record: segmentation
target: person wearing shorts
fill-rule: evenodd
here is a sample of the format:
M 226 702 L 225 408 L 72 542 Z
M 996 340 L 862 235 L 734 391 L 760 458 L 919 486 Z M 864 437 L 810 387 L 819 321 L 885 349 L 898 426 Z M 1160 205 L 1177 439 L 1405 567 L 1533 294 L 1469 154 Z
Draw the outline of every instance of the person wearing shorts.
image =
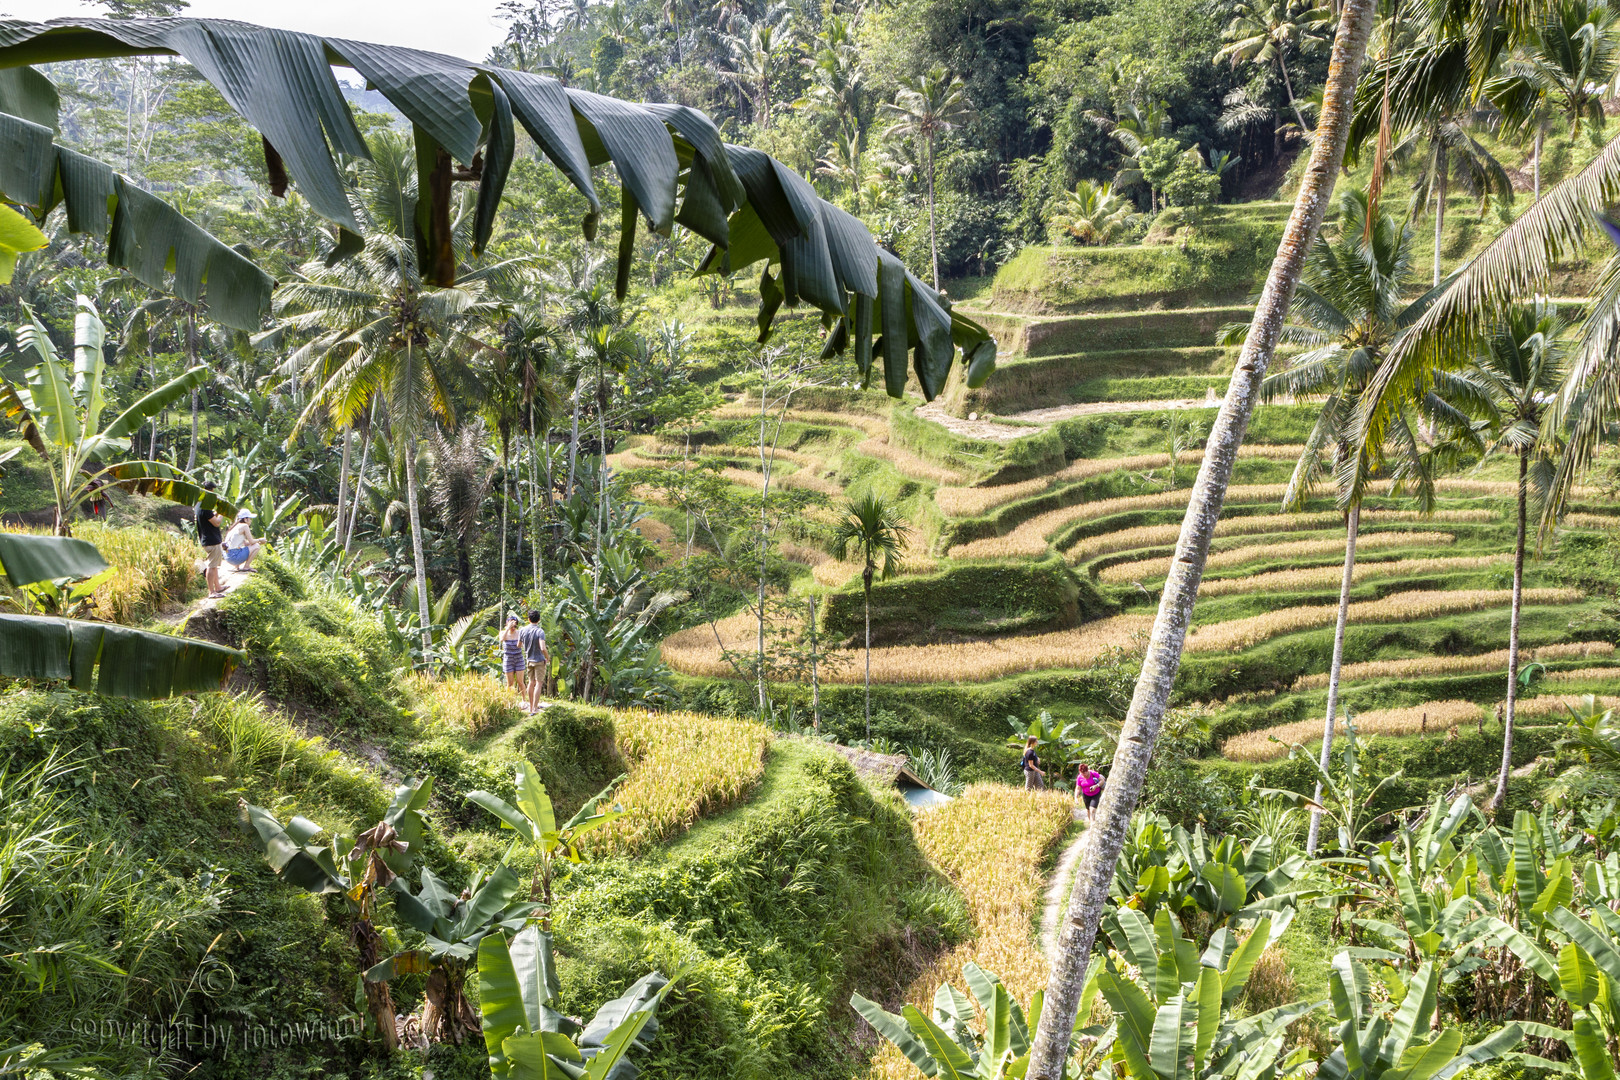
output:
M 545 675 L 549 667 L 549 655 L 544 630 L 540 623 L 540 612 L 532 609 L 527 614 L 528 623 L 518 634 L 524 660 L 526 665 L 527 683 L 526 710 L 532 713 L 538 710 L 538 702 Z
M 209 598 L 219 598 L 225 595 L 222 584 L 221 569 L 224 560 L 222 528 L 225 521 L 218 511 L 211 496 L 215 485 L 211 482 L 205 482 L 202 486 L 205 495 L 198 503 L 194 513 L 194 519 L 199 543 L 203 548 L 206 558 L 205 576 Z
M 1039 790 L 1044 788 L 1044 772 L 1041 768 L 1036 750 L 1038 740 L 1033 736 L 1028 738 L 1025 750 L 1023 754 L 1021 763 L 1024 775 L 1026 790 Z
M 503 631 L 499 637 L 499 642 L 502 653 L 502 664 L 508 686 L 517 691 L 521 699 L 525 689 L 523 678 L 524 664 L 519 636 L 518 616 L 514 613 L 508 615 Z
M 1077 774 L 1076 789 L 1084 804 L 1086 819 L 1089 824 L 1093 819 L 1095 810 L 1099 804 L 1104 784 L 1104 776 L 1082 763 Z

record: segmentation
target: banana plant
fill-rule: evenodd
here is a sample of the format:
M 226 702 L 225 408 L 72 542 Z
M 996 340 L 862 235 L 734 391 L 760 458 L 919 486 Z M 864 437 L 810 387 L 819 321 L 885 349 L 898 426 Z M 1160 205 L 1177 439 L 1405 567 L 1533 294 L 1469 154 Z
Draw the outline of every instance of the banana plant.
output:
M 1039 1022 L 1044 993 L 1036 990 L 1026 1014 L 997 976 L 970 962 L 963 967 L 964 980 L 974 996 L 972 1001 L 947 981 L 936 990 L 931 1017 L 908 1003 L 897 1016 L 857 993 L 851 996 L 851 1006 L 882 1036 L 896 1046 L 925 1076 L 956 1080 L 1005 1080 L 1026 1074 L 1032 1025 Z M 984 1020 L 976 1031 L 975 1001 Z
M 1114 896 L 1120 907 L 1135 909 L 1152 919 L 1162 905 L 1178 916 L 1200 911 L 1215 916 L 1217 923 L 1233 920 L 1240 924 L 1251 922 L 1263 911 L 1281 918 L 1300 901 L 1320 895 L 1289 890 L 1307 862 L 1301 854 L 1278 859 L 1270 838 L 1263 836 L 1246 842 L 1231 834 L 1211 843 L 1199 826 L 1192 834 L 1157 815 L 1135 814 L 1114 878 Z
M 0 569 L 8 584 L 19 591 L 19 604 L 27 610 L 52 614 L 0 614 L 0 676 L 28 680 L 65 681 L 75 689 L 110 696 L 150 699 L 219 689 L 246 654 L 215 643 L 58 615 L 79 613 L 96 585 L 113 573 L 97 548 L 81 539 L 0 532 Z
M 1557 999 L 1568 1005 L 1577 1024 L 1574 1030 L 1564 1030 L 1537 1023 L 1521 1022 L 1528 1033 L 1539 1038 L 1563 1040 L 1580 1056 L 1575 1044 L 1581 1033 L 1579 1022 L 1582 1016 L 1605 1045 L 1620 1034 L 1620 916 L 1603 904 L 1593 904 L 1585 920 L 1561 901 L 1547 908 L 1543 916 L 1548 933 L 1542 941 L 1535 940 L 1498 917 L 1487 916 L 1478 921 L 1487 944 L 1498 944 L 1512 952 L 1530 973 Z M 1565 888 L 1566 881 L 1553 882 L 1554 897 L 1567 898 L 1573 887 Z
M 1330 990 L 1337 1026 L 1335 1034 L 1340 1044 L 1320 1066 L 1317 1080 L 1448 1080 L 1464 1069 L 1500 1058 L 1520 1042 L 1525 1032 L 1518 1023 L 1509 1023 L 1478 1042 L 1464 1047 L 1462 1030 L 1454 1027 L 1431 1030 L 1430 1021 L 1435 1015 L 1440 978 L 1433 963 L 1422 963 L 1407 980 L 1394 967 L 1379 966 L 1394 1010 L 1390 1016 L 1372 1004 L 1372 977 L 1361 962 L 1342 952 L 1333 958 L 1330 974 Z
M 477 790 L 468 793 L 467 799 L 489 811 L 501 820 L 503 829 L 512 829 L 517 835 L 501 863 L 507 866 L 521 845 L 532 849 L 535 859 L 529 900 L 542 904 L 541 925 L 549 933 L 549 914 L 553 904 L 553 887 L 557 873 L 564 864 L 579 864 L 584 856 L 579 843 L 583 836 L 623 816 L 625 811 L 619 805 L 603 808 L 615 788 L 625 777 L 617 777 L 581 807 L 575 815 L 559 826 L 550 798 L 533 764 L 524 760 L 517 766 L 514 780 L 517 802 L 516 807 L 487 791 Z
M 22 385 L 0 379 L 0 409 L 17 427 L 22 437 L 46 462 L 56 504 L 55 530 L 58 535 L 70 535 L 73 514 L 101 488 L 112 485 L 190 505 L 209 498 L 224 512 L 234 513 L 234 506 L 204 491 L 187 474 L 164 463 L 150 460 L 105 461 L 128 451 L 127 440 L 148 420 L 208 378 L 209 368 L 199 365 L 146 394 L 103 427 L 101 417 L 109 404 L 103 384 L 105 366 L 105 328 L 92 301 L 80 295 L 75 323 L 74 361 L 70 377 L 47 332 L 34 315 L 15 332 L 19 352 L 32 353 L 39 363 L 27 370 Z
M 424 866 L 419 872 L 420 889 L 413 895 L 405 876 L 394 877 L 388 884 L 397 919 L 425 936 L 422 946 L 401 950 L 364 972 L 366 982 L 384 982 L 404 974 L 426 974 L 423 1028 L 430 1038 L 461 1044 L 466 1034 L 481 1031 L 480 1019 L 465 995 L 466 978 L 484 935 L 498 931 L 515 933 L 523 928 L 539 905 L 515 900 L 523 884 L 507 866 L 498 866 L 491 875 L 476 874 L 466 890 L 458 894 Z
M 1216 931 L 1202 951 L 1186 936 L 1178 921 L 1163 907 L 1151 921 L 1140 912 L 1125 907 L 1106 918 L 1103 927 L 1116 951 L 1138 972 L 1143 986 L 1138 988 L 1156 1007 L 1194 991 L 1207 969 L 1219 977 L 1220 1000 L 1231 1005 L 1241 995 L 1254 966 L 1265 949 L 1283 935 L 1291 918 L 1275 919 L 1266 914 L 1257 919 L 1249 933 L 1241 939 L 1227 926 Z M 1125 994 L 1123 987 L 1108 993 Z
M 19 255 L 45 247 L 48 241 L 46 235 L 24 216 L 8 206 L 0 205 L 0 285 L 9 283 Z
M 531 923 L 508 938 L 500 931 L 483 936 L 477 951 L 482 1029 L 492 1075 L 499 1080 L 634 1080 L 638 1068 L 626 1059 L 632 1048 L 645 1053 L 657 1031 L 656 1011 L 673 983 L 656 971 L 642 977 L 623 994 L 599 1008 L 589 1024 L 582 1025 L 552 1007 L 559 991 L 550 933 Z
M 287 883 L 315 895 L 340 894 L 345 898 L 351 920 L 350 935 L 357 948 L 361 972 L 373 970 L 382 960 L 383 938 L 374 925 L 378 892 L 411 867 L 426 829 L 422 811 L 433 794 L 431 777 L 407 781 L 396 788 L 391 802 L 376 825 L 354 837 L 335 833 L 327 846 L 311 842 L 327 829 L 299 815 L 284 824 L 263 808 L 240 801 L 240 820 L 275 874 Z M 359 988 L 371 1012 L 385 1049 L 390 1053 L 399 1045 L 393 1003 L 387 982 L 360 979 Z
M 1474 893 L 1480 867 L 1474 851 L 1462 852 L 1452 843 L 1474 806 L 1465 793 L 1448 804 L 1437 796 L 1418 828 L 1402 830 L 1396 840 L 1382 841 L 1367 862 L 1375 878 L 1383 886 L 1385 905 L 1399 919 L 1398 923 L 1378 918 L 1353 918 L 1353 924 L 1384 944 L 1350 949 L 1354 958 L 1392 960 L 1415 966 L 1424 960 L 1440 963 L 1444 982 L 1452 983 L 1487 962 L 1471 948 L 1476 937 L 1472 927 L 1482 908 Z

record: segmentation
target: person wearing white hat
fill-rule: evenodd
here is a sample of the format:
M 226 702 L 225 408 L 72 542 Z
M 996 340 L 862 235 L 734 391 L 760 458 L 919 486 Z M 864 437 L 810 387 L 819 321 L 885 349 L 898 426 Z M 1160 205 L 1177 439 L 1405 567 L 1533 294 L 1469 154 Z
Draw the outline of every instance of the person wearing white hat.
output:
M 224 556 L 235 572 L 248 572 L 252 570 L 251 561 L 263 545 L 263 541 L 253 537 L 250 524 L 255 515 L 251 510 L 244 508 L 238 511 L 234 524 L 224 537 Z

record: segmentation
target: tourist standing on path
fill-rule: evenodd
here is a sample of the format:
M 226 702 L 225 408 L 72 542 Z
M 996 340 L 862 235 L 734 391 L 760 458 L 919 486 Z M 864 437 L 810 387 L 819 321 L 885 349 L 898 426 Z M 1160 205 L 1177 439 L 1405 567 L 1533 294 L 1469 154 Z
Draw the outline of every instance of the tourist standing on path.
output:
M 540 624 L 540 614 L 538 610 L 531 610 L 527 613 L 528 623 L 519 633 L 523 656 L 526 664 L 527 684 L 526 710 L 531 713 L 538 710 L 538 701 L 549 665 L 549 656 L 544 629 Z
M 508 617 L 499 639 L 502 652 L 503 670 L 506 676 L 507 685 L 518 692 L 521 698 L 525 689 L 523 679 L 524 663 L 519 633 L 519 622 L 517 614 L 512 612 Z
M 1025 790 L 1036 790 L 1043 789 L 1045 776 L 1044 772 L 1040 767 L 1039 759 L 1036 750 L 1038 739 L 1033 736 L 1028 738 L 1021 762 L 1025 780 Z
M 1077 793 L 1083 801 L 1087 823 L 1092 823 L 1094 812 L 1099 804 L 1105 781 L 1103 776 L 1085 763 L 1081 763 L 1076 782 Z
M 225 522 L 214 505 L 212 495 L 215 485 L 211 482 L 205 482 L 202 486 L 205 496 L 198 502 L 194 515 L 197 536 L 206 556 L 205 578 L 209 592 L 209 598 L 219 598 L 224 596 L 220 570 L 223 560 L 223 538 L 221 530 Z

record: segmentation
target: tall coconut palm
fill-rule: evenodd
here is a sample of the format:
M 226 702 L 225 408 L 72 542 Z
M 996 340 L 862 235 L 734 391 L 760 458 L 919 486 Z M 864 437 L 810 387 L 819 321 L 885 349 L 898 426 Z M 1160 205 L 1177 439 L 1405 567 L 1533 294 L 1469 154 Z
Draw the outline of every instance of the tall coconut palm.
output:
M 1209 438 L 1160 603 L 1098 815 L 1089 831 L 1065 916 L 1026 1075 L 1031 1080 L 1057 1080 L 1063 1074 L 1093 946 L 1131 816 L 1139 796 L 1169 700 L 1207 555 L 1239 448 L 1311 246 L 1326 210 L 1343 158 L 1353 112 L 1354 93 L 1364 61 L 1376 6 L 1373 0 L 1343 0 L 1320 117 L 1294 205 L 1227 392 Z
M 938 290 L 940 281 L 935 204 L 935 145 L 941 136 L 967 120 L 972 111 L 961 78 L 950 75 L 943 65 L 937 64 L 920 76 L 904 79 L 893 103 L 884 103 L 881 110 L 894 121 L 885 133 L 889 137 L 915 138 L 923 148 L 927 190 L 933 285 Z
M 734 70 L 731 76 L 751 104 L 754 119 L 761 129 L 769 130 L 771 122 L 771 96 L 796 44 L 791 11 L 784 4 L 770 6 L 756 21 L 740 15 L 733 20 L 733 32 L 721 37 L 731 56 Z
M 350 425 L 375 396 L 385 405 L 397 455 L 402 456 L 424 653 L 431 647 L 431 618 L 417 476 L 418 445 L 435 419 L 452 426 L 456 419 L 454 388 L 468 382 L 467 360 L 488 345 L 477 337 L 498 315 L 498 305 L 486 294 L 487 281 L 508 267 L 495 265 L 472 272 L 447 289 L 425 284 L 417 262 L 413 235 L 416 194 L 415 154 L 409 139 L 387 132 L 372 141 L 373 160 L 357 165 L 367 234 L 362 252 L 329 267 L 319 259 L 302 267 L 299 278 L 280 287 L 276 294 L 277 315 L 291 334 L 309 334 L 312 355 L 332 355 L 339 361 L 299 418 L 300 427 L 324 409 L 340 427 Z
M 909 528 L 895 508 L 878 495 L 870 494 L 858 500 L 851 500 L 834 536 L 833 553 L 842 561 L 853 551 L 863 563 L 862 575 L 865 615 L 865 724 L 867 741 L 871 739 L 870 672 L 871 668 L 871 624 L 870 615 L 872 586 L 880 558 L 883 576 L 888 579 L 897 569 Z
M 1529 496 L 1532 481 L 1545 489 L 1560 447 L 1556 434 L 1546 423 L 1552 402 L 1565 377 L 1563 336 L 1566 328 L 1555 307 L 1539 299 L 1532 304 L 1512 309 L 1480 344 L 1464 377 L 1476 391 L 1475 407 L 1482 416 L 1487 453 L 1512 453 L 1517 459 L 1516 530 L 1508 653 L 1508 679 L 1503 721 L 1503 755 L 1496 786 L 1486 808 L 1494 812 L 1506 799 L 1512 756 L 1519 661 L 1519 641 Z
M 1336 235 L 1316 238 L 1293 303 L 1292 320 L 1282 328 L 1283 340 L 1310 346 L 1284 369 L 1267 376 L 1260 388 L 1261 401 L 1304 398 L 1319 401 L 1319 413 L 1282 499 L 1284 511 L 1301 510 L 1324 477 L 1332 478 L 1346 523 L 1345 558 L 1330 665 L 1321 759 L 1324 770 L 1331 759 L 1345 633 L 1363 496 L 1369 479 L 1378 475 L 1417 487 L 1421 504 L 1432 502 L 1432 486 L 1425 456 L 1403 412 L 1390 427 L 1386 440 L 1397 455 L 1392 467 L 1386 460 L 1385 446 L 1364 444 L 1358 437 L 1357 406 L 1393 340 L 1427 307 L 1428 295 L 1407 304 L 1401 299 L 1411 283 L 1412 235 L 1404 223 L 1382 210 L 1373 211 L 1370 223 L 1368 195 L 1352 188 L 1341 195 Z M 1467 419 L 1431 390 L 1421 404 L 1430 420 L 1446 422 L 1448 432 L 1467 430 Z M 1316 850 L 1321 816 L 1313 811 L 1306 852 Z M 1227 344 L 1241 340 L 1249 329 L 1245 324 L 1227 331 Z
M 1548 11 L 1519 54 L 1504 62 L 1502 73 L 1487 86 L 1486 93 L 1508 122 L 1510 131 L 1534 131 L 1532 162 L 1534 199 L 1540 199 L 1542 151 L 1548 114 L 1561 113 L 1577 136 L 1584 126 L 1595 137 L 1606 125 L 1601 96 L 1620 70 L 1620 14 L 1602 0 L 1563 0 Z
M 1288 55 L 1304 56 L 1321 50 L 1325 45 L 1321 29 L 1333 19 L 1331 12 L 1309 0 L 1239 0 L 1222 38 L 1227 42 L 1215 55 L 1215 62 L 1228 61 L 1234 67 L 1246 63 L 1263 68 L 1275 67 L 1282 79 L 1289 104 L 1303 133 L 1310 132 L 1296 96 L 1287 64 Z
M 1430 201 L 1434 203 L 1432 286 L 1439 286 L 1444 275 L 1442 245 L 1447 199 L 1451 182 L 1456 181 L 1464 192 L 1484 202 L 1493 196 L 1509 203 L 1512 198 L 1511 182 L 1503 167 L 1486 146 L 1473 136 L 1465 112 L 1436 102 L 1422 124 L 1412 130 L 1392 151 L 1395 158 L 1417 159 L 1420 168 L 1413 182 L 1413 218 L 1419 218 Z

